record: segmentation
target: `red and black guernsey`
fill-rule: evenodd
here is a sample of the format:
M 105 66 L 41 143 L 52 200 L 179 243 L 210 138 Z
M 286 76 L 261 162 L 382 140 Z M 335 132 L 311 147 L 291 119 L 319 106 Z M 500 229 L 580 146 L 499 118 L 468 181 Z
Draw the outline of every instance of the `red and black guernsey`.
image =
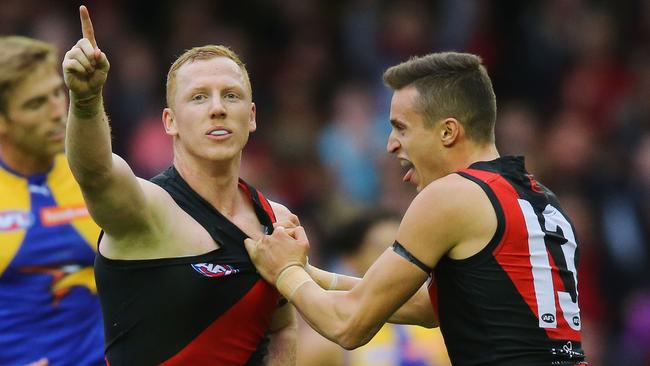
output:
M 268 342 L 267 328 L 281 298 L 278 292 L 257 274 L 243 244 L 246 235 L 193 190 L 172 167 L 151 180 L 167 191 L 179 206 L 205 228 L 219 245 L 217 249 L 199 256 L 145 260 L 111 260 L 99 254 L 95 262 L 96 280 L 104 317 L 106 344 L 106 361 L 110 366 L 133 365 L 204 365 L 209 366 L 260 365 L 266 353 Z M 268 201 L 251 186 L 240 180 L 239 187 L 250 196 L 257 216 L 266 233 L 272 232 L 275 218 Z
M 581 344 L 581 322 L 578 305 L 577 272 L 578 247 L 573 226 L 553 193 L 534 179 L 525 169 L 523 157 L 502 157 L 492 161 L 475 163 L 458 174 L 478 184 L 485 192 L 493 205 L 498 221 L 496 233 L 487 246 L 477 254 L 464 260 L 454 260 L 445 255 L 437 265 L 429 291 L 452 362 L 456 366 L 495 365 L 505 366 L 568 365 L 586 364 Z

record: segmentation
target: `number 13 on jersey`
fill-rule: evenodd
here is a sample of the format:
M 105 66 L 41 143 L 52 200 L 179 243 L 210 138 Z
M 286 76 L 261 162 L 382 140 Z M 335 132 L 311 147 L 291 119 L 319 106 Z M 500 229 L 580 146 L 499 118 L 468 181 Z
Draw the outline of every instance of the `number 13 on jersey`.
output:
M 537 214 L 529 201 L 520 199 L 518 201 L 523 213 L 528 233 L 528 245 L 530 256 L 539 323 L 539 328 L 558 328 L 557 320 L 556 293 L 559 306 L 564 319 L 570 328 L 576 331 L 580 331 L 581 325 L 577 295 L 577 274 L 575 257 L 577 248 L 575 236 L 570 223 L 560 211 L 551 205 L 547 205 L 541 215 Z M 564 291 L 557 291 L 554 284 L 558 279 L 564 286 Z M 557 269 L 554 274 L 550 259 L 552 259 Z

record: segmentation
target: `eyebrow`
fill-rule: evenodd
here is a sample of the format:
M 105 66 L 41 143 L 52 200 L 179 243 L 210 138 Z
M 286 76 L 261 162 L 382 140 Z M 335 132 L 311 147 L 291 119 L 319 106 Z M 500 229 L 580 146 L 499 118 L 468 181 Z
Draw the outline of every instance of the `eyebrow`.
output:
M 187 93 L 191 94 L 191 93 L 208 91 L 212 88 L 207 85 L 197 85 L 187 89 Z M 241 86 L 239 86 L 235 84 L 229 84 L 219 89 L 222 91 L 235 91 L 244 92 L 245 88 Z
M 390 119 L 390 123 L 393 127 L 397 128 L 400 127 L 404 127 L 405 125 L 404 123 L 396 119 Z
M 191 94 L 197 92 L 204 91 L 208 89 L 207 87 L 203 85 L 198 85 L 200 86 L 193 86 L 190 88 L 186 89 L 186 93 L 189 94 Z
M 27 107 L 31 104 L 36 103 L 41 103 L 47 100 L 47 95 L 45 94 L 41 95 L 39 95 L 29 99 L 22 103 L 21 108 L 23 108 Z
M 63 81 L 59 81 L 61 82 L 55 84 L 51 89 L 33 97 L 27 100 L 21 104 L 21 108 L 27 107 L 28 105 L 37 101 L 40 101 L 47 100 L 50 94 L 56 91 L 65 91 L 65 86 Z

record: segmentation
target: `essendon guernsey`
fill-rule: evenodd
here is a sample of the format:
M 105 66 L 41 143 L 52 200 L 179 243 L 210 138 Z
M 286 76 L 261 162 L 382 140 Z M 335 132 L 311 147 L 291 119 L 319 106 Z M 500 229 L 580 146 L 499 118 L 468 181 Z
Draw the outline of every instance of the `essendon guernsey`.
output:
M 174 366 L 187 365 L 224 366 L 261 365 L 268 342 L 267 331 L 273 312 L 277 309 L 280 296 L 275 289 L 258 275 L 245 250 L 243 242 L 247 235 L 193 191 L 173 167 L 151 180 L 169 192 L 179 206 L 201 224 L 218 244 L 219 248 L 202 255 L 188 257 L 145 260 L 114 260 L 98 255 L 95 264 L 96 277 L 104 316 L 106 340 L 105 352 L 107 364 L 112 366 L 129 365 L 157 365 Z M 252 187 L 240 180 L 240 188 L 250 196 L 258 218 L 269 234 L 275 218 L 268 202 Z
M 496 233 L 487 246 L 477 254 L 464 260 L 453 260 L 445 255 L 434 269 L 434 277 L 429 290 L 432 302 L 438 314 L 441 329 L 453 364 L 457 366 L 491 365 L 508 366 L 586 365 L 581 343 L 581 321 L 578 303 L 577 280 L 578 247 L 573 226 L 554 194 L 525 171 L 523 157 L 503 157 L 493 161 L 476 163 L 457 173 L 479 185 L 489 197 L 496 213 L 498 222 Z

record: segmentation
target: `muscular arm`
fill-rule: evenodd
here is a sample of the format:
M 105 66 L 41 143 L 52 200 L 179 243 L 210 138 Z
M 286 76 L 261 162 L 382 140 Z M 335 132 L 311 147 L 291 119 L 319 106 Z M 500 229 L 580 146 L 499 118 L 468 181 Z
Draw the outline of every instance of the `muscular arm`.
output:
M 437 322 L 429 298 L 428 292 L 426 286 L 422 286 L 415 294 L 388 319 L 390 323 L 419 325 L 429 328 L 437 327 Z M 322 288 L 326 290 L 348 291 L 361 282 L 361 278 L 329 272 L 307 264 L 304 268 L 312 278 Z M 285 228 L 294 228 L 300 224 L 297 216 L 293 214 L 283 205 L 270 201 L 277 218 L 277 224 Z
M 270 327 L 270 340 L 268 348 L 268 353 L 265 359 L 265 366 L 277 366 L 294 365 L 296 360 L 297 321 L 294 308 L 291 304 L 287 303 L 276 310 L 273 317 Z
M 429 328 L 437 327 L 438 325 L 429 297 L 426 284 L 425 284 L 403 305 L 388 319 L 388 323 L 418 325 Z M 307 264 L 305 268 L 307 272 L 316 283 L 322 288 L 326 290 L 348 291 L 361 282 L 363 279 L 355 277 L 329 272 Z
M 106 55 L 97 47 L 91 22 L 86 7 L 80 8 L 83 37 L 65 56 L 63 63 L 65 81 L 70 91 L 70 104 L 66 142 L 66 150 L 73 175 L 80 185 L 92 217 L 110 236 L 118 238 L 127 233 L 143 229 L 147 221 L 147 214 L 145 198 L 141 185 L 125 161 L 112 153 L 110 131 L 107 117 L 104 111 L 102 96 L 102 89 L 107 77 L 109 65 Z
M 363 280 L 349 291 L 325 291 L 313 281 L 309 281 L 298 287 L 296 285 L 303 281 L 300 277 L 310 278 L 302 268 L 295 266 L 287 270 L 292 272 L 285 276 L 286 280 L 278 282 L 278 289 L 292 301 L 307 322 L 322 335 L 347 349 L 352 349 L 367 343 L 395 311 L 410 298 L 428 277 L 424 272 L 393 252 L 387 250 L 369 270 Z M 398 270 L 386 271 L 381 268 L 399 268 Z
M 303 230 L 298 227 L 293 238 L 286 230 L 279 230 L 259 241 L 247 240 L 245 244 L 257 268 L 267 281 L 274 283 L 280 292 L 291 301 L 308 323 L 325 337 L 348 349 L 355 348 L 368 342 L 389 317 L 418 291 L 428 276 L 424 271 L 392 250 L 386 250 L 370 268 L 362 280 L 349 291 L 326 291 L 316 284 L 302 268 L 308 248 L 308 242 Z M 407 211 L 398 231 L 397 239 L 416 259 L 433 268 L 443 255 L 462 256 L 468 246 L 472 249 L 475 242 L 484 246 L 494 232 L 494 227 L 484 223 L 485 211 L 494 214 L 489 202 L 479 187 L 468 181 L 456 176 L 451 178 L 446 177 L 432 183 L 420 192 Z

